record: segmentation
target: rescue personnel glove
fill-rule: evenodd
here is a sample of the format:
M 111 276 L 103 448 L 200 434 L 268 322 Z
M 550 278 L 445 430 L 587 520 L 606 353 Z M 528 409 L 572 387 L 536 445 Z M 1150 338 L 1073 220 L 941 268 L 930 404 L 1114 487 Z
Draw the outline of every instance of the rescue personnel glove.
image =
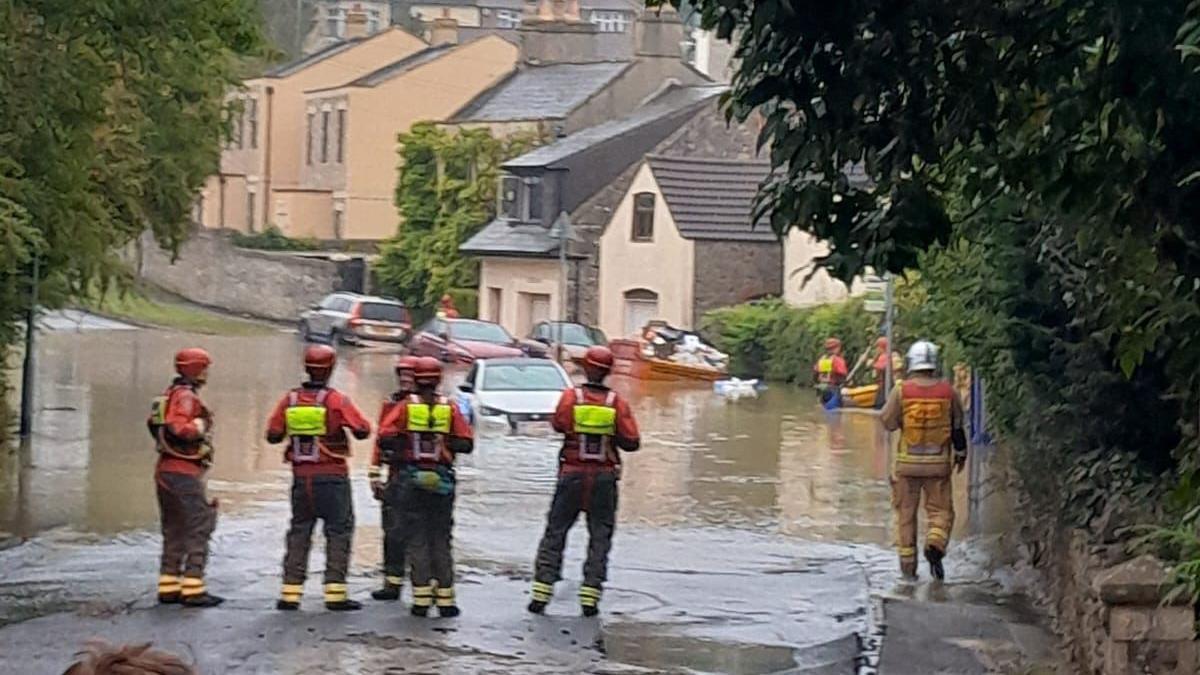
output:
M 204 436 L 207 434 L 209 427 L 208 421 L 203 418 L 196 418 L 192 421 L 196 427 L 198 431 L 199 435 Z
M 954 459 L 954 463 L 955 467 L 957 473 L 961 473 L 966 465 L 966 461 L 967 457 L 966 453 L 955 453 Z
M 369 482 L 370 488 L 374 497 L 378 501 L 382 501 L 384 494 L 384 485 L 379 479 L 371 479 Z

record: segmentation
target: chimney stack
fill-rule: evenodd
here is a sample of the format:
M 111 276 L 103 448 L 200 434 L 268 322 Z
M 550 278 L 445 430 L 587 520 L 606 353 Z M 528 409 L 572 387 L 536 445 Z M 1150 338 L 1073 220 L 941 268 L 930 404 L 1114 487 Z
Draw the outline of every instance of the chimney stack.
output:
M 458 24 L 455 18 L 450 17 L 448 8 L 443 8 L 442 12 L 442 16 L 436 18 L 432 21 L 429 39 L 430 44 L 434 46 L 448 44 L 457 44 L 459 40 L 458 31 Z
M 604 60 L 600 55 L 597 26 L 582 20 L 579 8 L 579 0 L 537 0 L 536 4 L 527 2 L 521 24 L 518 29 L 522 63 L 528 65 L 546 65 L 566 63 L 591 63 Z
M 345 29 L 344 38 L 348 40 L 366 37 L 368 32 L 367 15 L 359 6 L 355 6 L 352 10 L 347 11 L 345 19 Z
M 671 5 L 664 5 L 658 8 L 645 8 L 635 24 L 636 55 L 643 57 L 651 57 L 683 59 L 684 26 L 677 11 Z

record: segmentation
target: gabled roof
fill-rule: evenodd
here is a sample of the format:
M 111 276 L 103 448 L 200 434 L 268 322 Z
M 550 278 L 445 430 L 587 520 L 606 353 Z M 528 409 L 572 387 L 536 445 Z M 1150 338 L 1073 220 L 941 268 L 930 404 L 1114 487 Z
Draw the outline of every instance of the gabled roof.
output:
M 510 122 L 564 118 L 594 95 L 603 89 L 630 66 L 632 62 L 602 62 L 581 64 L 560 64 L 525 67 L 479 95 L 451 118 L 450 122 Z
M 625 117 L 582 130 L 506 162 L 504 168 L 554 167 L 565 160 L 598 145 L 618 138 L 648 124 L 707 102 L 721 94 L 726 88 L 721 85 L 705 85 L 692 87 L 671 87 L 654 99 Z M 631 158 L 631 163 L 639 158 Z
M 459 46 L 455 44 L 443 44 L 425 48 L 371 72 L 351 82 L 346 86 L 373 87 L 393 79 L 433 60 Z
M 521 224 L 497 218 L 489 223 L 482 230 L 460 246 L 460 251 L 471 254 L 484 255 L 492 254 L 501 255 L 544 257 L 558 251 L 558 240 L 549 229 L 539 224 Z
M 771 172 L 769 162 L 757 160 L 727 160 L 698 157 L 650 156 L 646 159 L 681 236 L 692 239 L 762 242 L 779 241 L 769 224 L 763 222 L 755 223 L 753 219 L 753 205 L 760 185 Z
M 416 4 L 435 6 L 460 7 L 473 7 L 495 9 L 508 9 L 523 11 L 526 5 L 525 0 L 422 0 Z M 638 13 L 644 8 L 644 3 L 637 0 L 581 0 L 580 4 L 582 11 L 595 10 L 616 10 Z
M 265 73 L 265 77 L 278 78 L 284 78 L 343 52 L 366 40 L 366 37 L 359 37 L 345 40 L 332 44 L 313 53 L 290 62 L 276 66 Z

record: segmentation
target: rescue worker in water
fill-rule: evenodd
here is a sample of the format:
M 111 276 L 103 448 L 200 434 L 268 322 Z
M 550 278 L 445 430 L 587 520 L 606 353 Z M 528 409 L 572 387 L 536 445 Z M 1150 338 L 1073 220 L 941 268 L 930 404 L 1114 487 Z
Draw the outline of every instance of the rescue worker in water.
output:
M 206 382 L 211 359 L 207 352 L 196 347 L 178 351 L 174 360 L 177 376 L 164 394 L 154 400 L 147 424 L 159 454 L 155 474 L 163 540 L 157 600 L 163 604 L 181 604 L 191 607 L 214 607 L 223 603 L 223 598 L 207 592 L 204 576 L 208 555 L 209 541 L 216 524 L 217 503 L 206 498 L 205 475 L 212 460 L 212 447 L 209 439 L 213 418 L 212 412 L 199 397 L 198 391 Z
M 552 420 L 553 429 L 565 435 L 559 458 L 559 474 L 544 533 L 538 548 L 529 611 L 541 615 L 552 598 L 554 585 L 561 577 L 563 554 L 568 534 L 582 510 L 587 514 L 589 542 L 579 599 L 583 615 L 589 617 L 598 615 L 603 585 L 607 577 L 607 563 L 615 528 L 621 460 L 618 450 L 631 452 L 640 449 L 640 437 L 636 421 L 626 400 L 603 384 L 613 366 L 613 354 L 607 347 L 593 346 L 586 351 L 583 366 L 587 381 L 584 385 L 564 391 Z
M 361 604 L 348 598 L 346 582 L 354 527 L 353 504 L 347 462 L 351 449 L 346 429 L 358 440 L 367 439 L 372 427 L 347 396 L 327 385 L 336 364 L 336 351 L 325 344 L 307 347 L 304 356 L 304 366 L 309 378 L 303 385 L 287 393 L 279 402 L 268 420 L 267 441 L 274 444 L 288 441 L 284 459 L 292 465 L 294 478 L 291 493 L 292 520 L 286 539 L 282 593 L 276 607 L 280 610 L 297 610 L 300 606 L 314 527 L 318 519 L 323 520 L 326 545 L 326 564 L 324 578 L 325 607 L 332 611 L 361 610 Z
M 813 366 L 815 384 L 822 403 L 828 401 L 836 392 L 848 376 L 848 369 L 845 360 L 841 354 L 842 344 L 838 338 L 830 337 L 824 341 L 824 353 Z
M 455 457 L 473 451 L 473 433 L 458 407 L 437 391 L 442 377 L 442 367 L 436 358 L 422 357 L 415 362 L 413 375 L 417 391 L 388 411 L 380 425 L 379 442 L 383 451 L 398 459 L 392 472 L 403 474 L 403 478 L 388 482 L 388 498 L 399 517 L 393 518 L 387 538 L 407 541 L 407 555 L 411 565 L 412 601 L 411 614 L 421 617 L 427 616 L 436 599 L 439 617 L 456 617 L 461 613 L 456 603 L 452 549 L 453 512 L 456 490 Z
M 937 377 L 938 349 L 932 342 L 918 341 L 908 350 L 907 361 L 908 378 L 891 392 L 881 414 L 882 425 L 889 431 L 901 431 L 891 479 L 892 503 L 896 517 L 897 545 L 902 575 L 911 580 L 917 576 L 917 513 L 923 493 L 928 521 L 924 553 L 934 579 L 945 579 L 943 563 L 955 517 L 953 505 L 951 478 L 952 468 L 962 471 L 967 457 L 967 443 L 963 422 L 963 406 L 960 398 L 950 383 Z
M 382 587 L 371 594 L 374 599 L 382 601 L 394 601 L 400 598 L 405 572 L 406 549 L 407 543 L 404 529 L 399 521 L 401 514 L 399 501 L 403 491 L 401 483 L 407 480 L 407 473 L 402 466 L 406 437 L 398 437 L 389 442 L 387 451 L 377 438 L 368 472 L 369 483 L 375 499 L 381 501 L 381 522 L 383 530 L 383 567 L 384 581 Z M 398 388 L 383 402 L 378 421 L 381 430 L 385 419 L 394 407 L 405 402 L 416 391 L 413 376 L 418 357 L 402 356 L 397 359 L 395 366 Z M 387 479 L 383 481 L 382 470 L 387 465 Z

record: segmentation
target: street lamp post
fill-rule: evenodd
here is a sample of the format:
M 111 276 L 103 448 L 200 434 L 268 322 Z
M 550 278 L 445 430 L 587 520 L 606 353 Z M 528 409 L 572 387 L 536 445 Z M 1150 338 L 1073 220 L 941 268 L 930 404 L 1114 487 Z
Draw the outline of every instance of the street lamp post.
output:
M 38 256 L 34 255 L 32 269 L 32 281 L 30 293 L 25 340 L 25 352 L 23 362 L 20 420 L 19 434 L 22 439 L 28 438 L 32 430 L 32 423 L 34 399 L 34 359 L 39 279 L 40 272 Z

